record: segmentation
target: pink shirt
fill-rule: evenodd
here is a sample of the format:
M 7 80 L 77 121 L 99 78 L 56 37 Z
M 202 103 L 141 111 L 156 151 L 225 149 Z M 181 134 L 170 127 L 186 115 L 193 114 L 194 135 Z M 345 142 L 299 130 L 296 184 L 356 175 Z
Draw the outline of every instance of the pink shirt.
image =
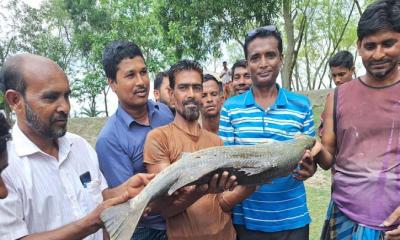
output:
M 384 88 L 376 88 L 368 86 L 359 79 L 356 79 L 340 86 L 338 90 L 336 110 L 337 128 L 336 134 L 337 138 L 337 153 L 333 186 L 333 199 L 341 211 L 352 220 L 375 229 L 382 229 L 378 226 L 400 205 L 400 188 L 400 82 Z

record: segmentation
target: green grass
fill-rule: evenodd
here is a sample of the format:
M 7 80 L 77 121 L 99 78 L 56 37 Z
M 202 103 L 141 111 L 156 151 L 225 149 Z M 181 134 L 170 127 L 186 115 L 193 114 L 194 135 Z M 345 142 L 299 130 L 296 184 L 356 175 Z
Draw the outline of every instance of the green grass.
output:
M 307 202 L 311 217 L 312 221 L 310 228 L 310 240 L 318 240 L 320 237 L 320 235 L 325 219 L 327 207 L 329 203 L 331 195 L 331 175 L 330 171 L 325 171 L 318 167 L 316 174 L 305 182 L 307 197 Z M 318 128 L 320 121 L 320 115 L 323 110 L 323 106 L 313 106 L 314 120 L 316 128 Z
M 107 118 L 71 118 L 68 122 L 68 131 L 76 134 L 82 137 L 88 141 L 94 148 L 96 140 L 96 139 L 101 129 L 105 123 L 106 119 Z
M 327 207 L 329 203 L 331 194 L 331 190 L 330 171 L 325 171 L 319 168 L 316 174 L 310 179 L 305 182 L 307 197 L 307 202 L 311 217 L 312 221 L 310 228 L 310 240 L 318 240 L 322 229 L 326 214 Z

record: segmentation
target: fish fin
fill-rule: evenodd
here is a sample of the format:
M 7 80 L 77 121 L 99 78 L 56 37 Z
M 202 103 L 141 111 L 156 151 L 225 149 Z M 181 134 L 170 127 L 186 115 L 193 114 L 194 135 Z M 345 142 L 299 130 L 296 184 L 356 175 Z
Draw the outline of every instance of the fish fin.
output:
M 110 240 L 130 240 L 142 215 L 143 212 L 147 205 L 148 201 L 142 200 L 143 201 L 133 199 L 132 206 L 130 206 L 130 201 L 117 205 L 111 207 L 104 210 L 101 214 L 101 219 L 104 223 L 106 229 L 110 236 Z
M 239 169 L 238 170 L 243 172 L 248 176 L 249 176 L 253 175 L 258 174 L 264 171 L 264 169 L 260 167 L 254 166 L 256 167 L 242 167 Z
M 181 175 L 175 183 L 169 188 L 168 193 L 169 196 L 173 194 L 176 191 L 181 188 L 185 186 L 189 183 L 187 180 L 188 179 L 187 176 L 183 176 Z M 195 178 L 194 176 L 193 179 Z

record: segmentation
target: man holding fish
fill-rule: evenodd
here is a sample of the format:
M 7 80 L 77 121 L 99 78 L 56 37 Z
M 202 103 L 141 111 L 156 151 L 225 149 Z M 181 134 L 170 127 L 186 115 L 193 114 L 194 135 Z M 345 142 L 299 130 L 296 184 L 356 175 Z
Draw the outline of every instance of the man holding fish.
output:
M 75 134 L 67 133 L 66 129 L 70 107 L 69 99 L 70 89 L 67 77 L 61 68 L 54 62 L 47 58 L 31 54 L 19 54 L 7 59 L 3 66 L 0 77 L 1 82 L 5 89 L 5 98 L 16 114 L 17 121 L 12 130 L 12 139 L 7 144 L 7 155 L 2 154 L 2 158 L 8 155 L 8 167 L 1 172 L 8 194 L 6 198 L 0 200 L 0 240 L 29 239 L 47 239 L 68 240 L 73 239 L 102 240 L 106 235 L 102 230 L 101 212 L 108 207 L 121 203 L 138 194 L 154 175 L 142 174 L 134 176 L 118 187 L 109 189 L 100 171 L 97 158 L 94 150 L 85 140 Z M 10 139 L 7 135 L 2 141 Z
M 253 145 L 268 140 L 282 141 L 292 139 L 298 134 L 315 136 L 312 108 L 309 100 L 304 96 L 290 92 L 280 87 L 276 82 L 283 60 L 281 35 L 275 26 L 271 25 L 251 30 L 245 38 L 244 51 L 248 69 L 252 80 L 252 89 L 240 95 L 231 98 L 226 101 L 222 109 L 219 133 L 226 145 Z M 315 170 L 310 151 L 307 151 L 300 162 L 297 174 L 273 180 L 271 184 L 264 184 L 253 194 L 233 209 L 233 220 L 240 240 L 266 239 L 271 240 L 289 240 L 308 239 L 310 218 L 306 202 L 306 192 L 302 180 L 312 175 Z
M 230 176 L 228 172 L 224 172 L 221 176 L 215 175 L 207 185 L 184 187 L 178 194 L 163 198 L 153 204 L 153 210 L 161 212 L 167 222 L 167 233 L 169 239 L 191 239 L 195 240 L 206 239 L 235 239 L 236 235 L 231 222 L 230 211 L 234 204 L 244 198 L 253 191 L 256 187 L 236 187 L 236 177 Z M 205 148 L 222 145 L 223 141 L 215 135 L 202 129 L 198 123 L 202 93 L 202 81 L 203 75 L 201 67 L 196 61 L 182 60 L 171 67 L 169 72 L 170 84 L 172 91 L 172 101 L 176 110 L 175 120 L 171 124 L 151 131 L 147 137 L 144 152 L 144 159 L 149 173 L 157 173 L 177 161 L 181 161 L 182 153 L 187 152 L 193 152 Z M 234 191 L 223 192 L 230 189 Z

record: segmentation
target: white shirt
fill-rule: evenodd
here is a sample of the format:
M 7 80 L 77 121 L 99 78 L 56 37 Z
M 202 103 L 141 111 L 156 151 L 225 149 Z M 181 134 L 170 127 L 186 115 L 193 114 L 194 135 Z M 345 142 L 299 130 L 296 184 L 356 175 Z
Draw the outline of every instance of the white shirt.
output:
M 231 75 L 231 71 L 228 69 L 225 70 L 224 68 L 223 71 L 222 70 L 221 75 L 224 74 L 221 79 L 224 84 L 229 83 L 231 80 L 232 82 Z
M 3 172 L 2 176 L 9 193 L 8 197 L 0 201 L 0 240 L 14 240 L 30 234 L 43 232 L 55 229 L 77 220 L 85 216 L 95 208 L 102 200 L 101 192 L 108 187 L 100 171 L 96 153 L 86 140 L 76 135 L 69 133 L 59 139 L 59 160 L 43 152 L 23 134 L 16 123 L 12 131 L 13 140 L 7 144 L 9 166 Z M 79 177 L 86 172 L 90 172 L 91 180 L 85 188 Z M 86 240 L 103 240 L 103 233 L 100 229 L 98 232 L 84 239 Z

